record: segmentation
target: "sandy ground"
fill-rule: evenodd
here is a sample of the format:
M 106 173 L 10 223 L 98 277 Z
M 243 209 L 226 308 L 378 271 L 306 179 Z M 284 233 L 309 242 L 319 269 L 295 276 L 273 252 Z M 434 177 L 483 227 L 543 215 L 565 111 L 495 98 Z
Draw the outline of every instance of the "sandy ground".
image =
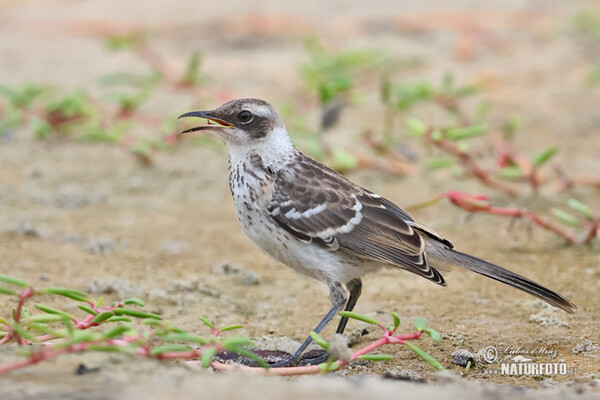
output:
M 26 78 L 70 88 L 81 85 L 94 89 L 98 75 L 114 70 L 143 70 L 134 54 L 107 54 L 99 37 L 107 25 L 152 27 L 157 33 L 156 45 L 174 65 L 183 65 L 189 53 L 200 49 L 205 55 L 205 71 L 214 78 L 211 84 L 234 97 L 261 97 L 278 106 L 303 91 L 297 68 L 306 58 L 301 39 L 313 33 L 334 47 L 380 47 L 397 56 L 420 56 L 427 62 L 407 77 L 437 80 L 449 69 L 466 82 L 486 82 L 482 97 L 494 103 L 492 118 L 500 119 L 517 112 L 525 119 L 525 132 L 517 141 L 527 155 L 554 144 L 561 149 L 557 158 L 572 174 L 599 175 L 600 89 L 587 89 L 581 84 L 591 55 L 573 36 L 565 33 L 570 16 L 587 2 L 511 1 L 493 6 L 494 2 L 389 2 L 365 9 L 342 2 L 303 1 L 296 4 L 274 2 L 163 2 L 98 0 L 94 1 L 0 1 L 0 83 L 12 85 Z M 302 340 L 330 307 L 326 288 L 263 256 L 240 231 L 227 185 L 227 159 L 211 150 L 191 145 L 157 156 L 153 168 L 142 167 L 126 150 L 113 146 L 56 141 L 38 142 L 29 131 L 20 130 L 0 141 L 0 271 L 26 279 L 38 286 L 69 286 L 113 299 L 135 296 L 145 299 L 148 307 L 190 331 L 204 332 L 195 315 L 206 316 L 218 325 L 245 324 L 240 333 L 257 338 Z M 486 216 L 471 217 L 445 203 L 413 214 L 415 218 L 451 238 L 459 249 L 504 265 L 560 292 L 580 306 L 573 316 L 551 309 L 522 293 L 461 270 L 449 275 L 446 289 L 405 273 L 387 270 L 364 278 L 363 295 L 355 311 L 383 319 L 396 310 L 408 332 L 415 317 L 424 316 L 444 337 L 438 345 L 424 339 L 420 345 L 458 376 L 439 375 L 405 348 L 388 347 L 384 351 L 397 357 L 391 362 L 358 365 L 328 378 L 267 379 L 241 374 L 215 374 L 179 364 L 96 355 L 71 356 L 0 377 L 0 395 L 3 399 L 50 398 L 76 399 L 131 398 L 253 397 L 278 398 L 391 396 L 401 392 L 407 396 L 483 398 L 539 398 L 592 397 L 600 385 L 599 319 L 600 257 L 597 246 L 564 246 L 558 238 L 534 228 L 531 233 L 521 224 L 508 231 L 504 220 Z M 461 348 L 475 353 L 489 345 L 497 347 L 503 360 L 507 349 L 530 351 L 544 347 L 558 355 L 528 355 L 536 361 L 563 360 L 574 373 L 550 377 L 489 375 L 484 370 L 495 366 L 477 365 L 466 373 L 452 362 L 451 353 Z M 469 181 L 452 179 L 444 173 L 421 173 L 401 179 L 372 170 L 352 174 L 350 178 L 402 205 L 416 203 L 448 189 L 489 193 Z M 369 127 L 369 120 L 379 108 L 374 95 L 344 114 L 343 122 L 330 134 L 329 140 L 359 147 L 356 136 Z M 173 116 L 196 107 L 211 108 L 213 103 L 190 104 L 190 99 L 175 93 L 160 93 L 145 107 L 147 112 Z M 430 382 L 419 384 L 378 378 L 387 371 L 397 375 L 406 369 Z M 600 210 L 598 190 L 580 189 L 577 197 Z M 73 372 L 79 363 L 101 368 L 98 373 L 76 376 Z M 547 200 L 542 196 L 519 201 L 534 209 L 543 210 Z M 7 315 L 12 305 L 0 297 L 0 315 Z M 374 331 L 362 337 L 357 346 L 378 338 Z M 364 329 L 362 323 L 350 322 L 349 332 Z M 12 349 L 3 349 L 0 358 L 12 359 Z M 236 273 L 224 273 L 224 264 L 232 266 Z M 590 340 L 586 351 L 572 351 Z

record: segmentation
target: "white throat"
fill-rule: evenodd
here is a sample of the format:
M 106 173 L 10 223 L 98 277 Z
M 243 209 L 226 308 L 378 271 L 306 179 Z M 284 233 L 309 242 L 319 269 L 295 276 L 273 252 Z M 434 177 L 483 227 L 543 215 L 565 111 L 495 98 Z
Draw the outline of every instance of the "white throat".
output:
M 232 166 L 238 165 L 241 162 L 247 161 L 253 154 L 259 155 L 265 167 L 272 167 L 276 170 L 285 166 L 294 156 L 297 152 L 291 141 L 285 128 L 281 127 L 277 127 L 263 138 L 244 143 L 229 143 L 229 147 L 230 161 Z

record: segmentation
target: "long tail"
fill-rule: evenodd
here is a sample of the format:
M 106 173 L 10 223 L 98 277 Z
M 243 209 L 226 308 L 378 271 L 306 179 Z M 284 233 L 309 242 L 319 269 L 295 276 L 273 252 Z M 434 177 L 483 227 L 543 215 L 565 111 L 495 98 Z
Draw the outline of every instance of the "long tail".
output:
M 512 286 L 539 298 L 552 305 L 560 308 L 569 313 L 573 313 L 577 308 L 572 302 L 555 292 L 542 286 L 531 280 L 482 259 L 448 248 L 441 243 L 431 240 L 426 240 L 426 254 L 432 266 L 437 269 L 437 263 L 441 261 L 440 269 L 443 269 L 444 265 L 451 264 L 477 273 Z

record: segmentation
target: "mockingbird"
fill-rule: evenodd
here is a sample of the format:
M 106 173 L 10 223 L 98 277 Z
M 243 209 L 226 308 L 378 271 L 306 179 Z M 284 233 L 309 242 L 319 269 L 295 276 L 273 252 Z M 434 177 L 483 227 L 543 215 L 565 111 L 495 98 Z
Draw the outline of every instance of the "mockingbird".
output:
M 241 99 L 231 101 L 211 111 L 189 112 L 178 117 L 199 117 L 208 120 L 208 125 L 196 127 L 180 132 L 209 131 L 228 145 L 230 158 L 229 180 L 238 218 L 244 233 L 265 253 L 295 270 L 328 285 L 332 307 L 313 331 L 320 332 L 343 307 L 349 311 L 353 309 L 361 293 L 361 276 L 383 267 L 404 269 L 445 287 L 446 283 L 440 272 L 456 266 L 472 271 L 522 290 L 570 313 L 577 307 L 566 298 L 526 278 L 484 260 L 456 251 L 452 243 L 432 230 L 417 222 L 406 212 L 387 199 L 353 183 L 335 171 L 301 153 L 292 144 L 281 117 L 269 103 L 256 99 Z M 281 366 L 295 364 L 311 341 L 310 336 L 289 359 L 276 365 Z M 342 317 L 337 328 L 338 333 L 343 333 L 348 319 Z M 347 297 L 344 287 L 350 292 Z

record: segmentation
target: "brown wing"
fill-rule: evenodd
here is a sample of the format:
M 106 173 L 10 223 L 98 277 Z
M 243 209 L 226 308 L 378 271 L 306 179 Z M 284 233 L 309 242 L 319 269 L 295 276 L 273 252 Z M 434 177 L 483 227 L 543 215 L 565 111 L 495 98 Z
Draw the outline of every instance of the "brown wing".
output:
M 300 240 L 313 242 L 326 247 L 333 251 L 344 251 L 356 256 L 389 264 L 402 268 L 431 280 L 441 285 L 445 285 L 445 281 L 438 271 L 428 265 L 424 253 L 424 242 L 422 237 L 409 225 L 415 221 L 404 211 L 389 201 L 352 183 L 334 171 L 304 156 L 293 167 L 277 177 L 275 181 L 275 190 L 268 208 L 273 219 L 284 229 Z

